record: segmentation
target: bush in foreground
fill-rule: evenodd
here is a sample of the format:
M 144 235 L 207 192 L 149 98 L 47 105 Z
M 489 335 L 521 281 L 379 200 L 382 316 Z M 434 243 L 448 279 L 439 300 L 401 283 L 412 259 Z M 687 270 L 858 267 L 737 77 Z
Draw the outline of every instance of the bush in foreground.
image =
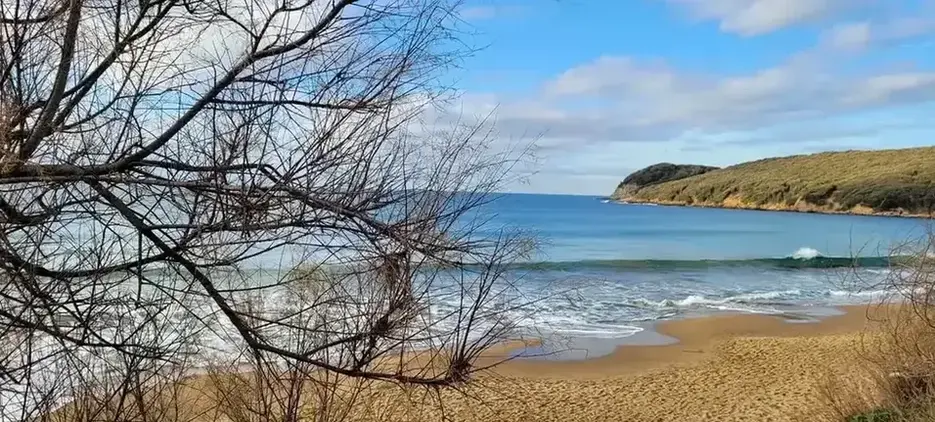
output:
M 925 241 L 894 250 L 894 254 L 912 258 L 896 259 L 887 277 L 879 285 L 869 286 L 874 289 L 884 289 L 892 293 L 870 308 L 867 316 L 875 323 L 873 330 L 865 335 L 859 346 L 865 365 L 853 368 L 849 373 L 831 376 L 821 390 L 831 412 L 828 420 L 863 422 L 918 422 L 935 420 L 935 253 L 935 238 L 930 234 Z

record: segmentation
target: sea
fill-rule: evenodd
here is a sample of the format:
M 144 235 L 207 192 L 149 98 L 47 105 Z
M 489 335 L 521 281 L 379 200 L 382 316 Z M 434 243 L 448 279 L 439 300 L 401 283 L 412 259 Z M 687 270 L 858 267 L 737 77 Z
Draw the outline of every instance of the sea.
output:
M 675 341 L 659 334 L 655 327 L 662 321 L 724 313 L 770 314 L 786 318 L 789 322 L 806 323 L 840 313 L 839 306 L 872 302 L 892 294 L 879 286 L 892 273 L 889 257 L 895 247 L 925 239 L 933 220 L 892 217 L 837 215 L 664 206 L 620 203 L 605 197 L 502 193 L 485 197 L 481 206 L 464 216 L 465 227 L 476 223 L 478 236 L 499 236 L 502 230 L 522 232 L 534 239 L 537 247 L 508 266 L 483 301 L 482 317 L 472 321 L 472 331 L 463 335 L 484 335 L 490 326 L 509 325 L 511 334 L 550 342 L 548 356 L 559 358 L 578 358 L 564 353 L 570 344 L 594 357 L 622 344 L 656 344 Z M 444 335 L 460 323 L 465 300 L 476 299 L 475 272 L 449 269 L 450 273 L 414 287 L 426 289 L 430 326 L 424 329 Z M 310 260 L 305 253 L 283 249 L 258 255 L 239 272 L 216 274 L 218 284 L 229 278 L 235 288 L 276 285 L 292 268 Z M 274 308 L 286 302 L 286 291 L 269 288 L 264 299 Z M 151 278 L 167 283 L 176 278 L 175 272 L 154 268 Z M 218 353 L 234 352 L 223 336 L 209 341 Z M 368 315 L 365 310 L 340 309 L 336 315 Z M 223 318 L 218 333 L 234 332 Z M 313 262 L 327 263 L 327 256 L 311 256 Z M 343 288 L 354 292 L 352 275 Z M 428 267 L 426 274 L 431 276 L 436 269 Z M 251 298 L 253 288 L 243 294 Z
M 878 286 L 890 272 L 888 257 L 898 246 L 926 238 L 931 220 L 894 217 L 839 215 L 627 204 L 596 196 L 520 194 L 500 194 L 482 209 L 490 227 L 510 227 L 530 232 L 541 243 L 534 254 L 511 270 L 518 290 L 534 304 L 535 311 L 525 315 L 523 324 L 543 332 L 576 338 L 617 340 L 648 333 L 657 321 L 729 312 L 788 316 L 791 322 L 806 322 L 837 313 L 837 306 L 870 302 L 888 294 Z

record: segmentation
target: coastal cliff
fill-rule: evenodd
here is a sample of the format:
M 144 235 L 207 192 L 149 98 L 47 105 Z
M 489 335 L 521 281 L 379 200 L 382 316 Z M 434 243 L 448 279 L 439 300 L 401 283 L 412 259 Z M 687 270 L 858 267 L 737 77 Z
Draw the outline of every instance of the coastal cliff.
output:
M 757 160 L 719 169 L 713 169 L 685 176 L 678 172 L 664 172 L 675 179 L 646 177 L 658 173 L 659 165 L 649 167 L 632 174 L 617 187 L 612 197 L 619 200 L 660 204 L 748 209 L 880 215 L 933 216 L 935 209 L 935 147 L 891 150 L 830 152 Z

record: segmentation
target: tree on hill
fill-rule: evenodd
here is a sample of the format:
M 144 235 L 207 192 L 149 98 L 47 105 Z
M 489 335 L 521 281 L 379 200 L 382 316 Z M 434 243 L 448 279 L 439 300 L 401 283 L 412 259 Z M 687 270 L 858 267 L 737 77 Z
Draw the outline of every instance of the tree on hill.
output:
M 716 167 L 697 165 L 680 165 L 669 163 L 659 163 L 645 168 L 635 172 L 626 177 L 619 186 L 629 185 L 633 185 L 641 187 L 686 178 L 719 169 Z

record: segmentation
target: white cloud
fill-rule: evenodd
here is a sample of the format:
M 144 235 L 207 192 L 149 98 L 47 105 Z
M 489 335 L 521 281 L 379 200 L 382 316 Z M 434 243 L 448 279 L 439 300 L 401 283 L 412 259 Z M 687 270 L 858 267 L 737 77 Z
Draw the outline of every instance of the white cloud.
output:
M 935 18 L 929 17 L 915 17 L 911 18 L 904 18 L 891 21 L 883 28 L 880 31 L 882 39 L 889 40 L 904 40 L 932 34 L 935 30 Z
M 509 138 L 542 134 L 540 143 L 549 166 L 534 189 L 556 189 L 557 172 L 581 186 L 580 191 L 594 192 L 589 187 L 598 182 L 608 185 L 626 173 L 624 168 L 637 168 L 663 160 L 723 165 L 764 156 L 818 151 L 836 145 L 872 146 L 872 139 L 887 139 L 878 146 L 896 146 L 891 134 L 902 131 L 905 136 L 898 142 L 908 142 L 905 133 L 911 125 L 922 125 L 912 130 L 935 129 L 919 117 L 884 124 L 883 120 L 935 102 L 935 70 L 921 69 L 882 70 L 843 74 L 841 56 L 799 55 L 783 64 L 742 74 L 720 75 L 681 70 L 660 61 L 643 61 L 630 57 L 604 57 L 569 69 L 544 84 L 538 95 L 517 101 L 483 95 L 474 110 L 494 111 L 496 132 Z M 562 170 L 571 162 L 576 171 Z M 615 169 L 620 168 L 619 177 L 612 176 Z
M 861 51 L 873 45 L 889 44 L 910 41 L 935 34 L 935 17 L 902 17 L 882 22 L 872 22 L 868 21 L 844 23 L 832 27 L 825 35 L 825 43 L 831 47 L 840 50 Z
M 797 60 L 746 74 L 716 75 L 682 71 L 660 62 L 644 62 L 628 57 L 604 57 L 568 70 L 545 84 L 537 97 L 513 101 L 501 99 L 497 108 L 492 107 L 499 101 L 488 96 L 474 98 L 473 105 L 463 108 L 481 114 L 493 112 L 497 131 L 503 136 L 518 137 L 542 135 L 542 147 L 570 150 L 585 145 L 621 142 L 666 142 L 693 131 L 700 133 L 741 132 L 801 121 L 814 121 L 895 106 L 935 101 L 935 71 L 917 70 L 877 72 L 846 76 L 838 73 L 834 67 L 808 60 Z
M 604 56 L 592 62 L 569 69 L 556 79 L 547 83 L 546 90 L 548 94 L 561 96 L 576 95 L 615 95 L 620 92 L 643 92 L 652 93 L 662 90 L 678 89 L 674 84 L 680 82 L 674 79 L 673 71 L 663 63 L 650 63 L 640 62 L 628 57 L 620 57 Z
M 935 72 L 904 72 L 898 73 L 879 75 L 865 79 L 848 95 L 841 99 L 843 103 L 857 105 L 891 103 L 914 99 L 925 100 L 933 99 L 930 91 L 935 87 Z
M 871 24 L 867 22 L 859 22 L 855 23 L 842 24 L 834 27 L 827 36 L 829 44 L 834 48 L 844 50 L 861 50 L 867 47 L 870 43 L 872 39 L 872 31 Z
M 666 0 L 667 2 L 687 8 L 692 15 L 700 19 L 720 21 L 720 27 L 723 31 L 748 36 L 758 35 L 775 31 L 785 27 L 826 17 L 830 13 L 845 7 L 853 6 L 859 2 L 856 0 Z

